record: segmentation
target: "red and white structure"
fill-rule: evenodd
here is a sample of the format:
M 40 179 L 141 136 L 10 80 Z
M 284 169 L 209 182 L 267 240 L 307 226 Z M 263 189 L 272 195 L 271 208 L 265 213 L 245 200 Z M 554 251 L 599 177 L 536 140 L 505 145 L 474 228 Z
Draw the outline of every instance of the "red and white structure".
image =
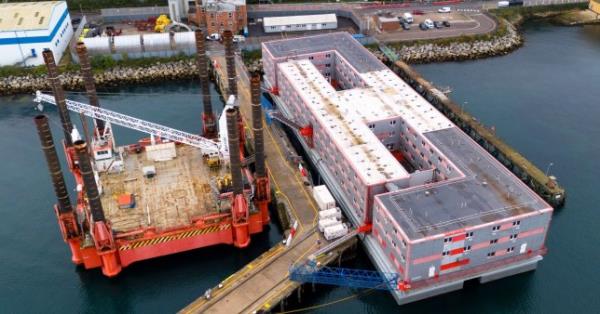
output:
M 332 33 L 263 43 L 263 63 L 266 81 L 281 112 L 302 125 L 310 125 L 313 131 L 310 138 L 298 134 L 313 163 L 352 222 L 372 231 L 363 242 L 380 271 L 400 273 L 401 282 L 394 295 L 399 305 L 461 288 L 465 280 L 476 279 L 485 282 L 535 268 L 545 250 L 544 243 L 552 213 L 551 207 L 442 114 L 416 91 L 378 60 L 347 33 Z

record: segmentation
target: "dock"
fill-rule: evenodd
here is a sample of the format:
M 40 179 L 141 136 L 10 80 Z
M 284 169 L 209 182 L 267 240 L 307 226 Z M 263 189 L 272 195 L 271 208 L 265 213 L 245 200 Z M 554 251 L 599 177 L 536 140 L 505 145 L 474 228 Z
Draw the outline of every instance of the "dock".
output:
M 291 265 L 304 259 L 328 244 L 316 228 L 318 213 L 316 204 L 298 171 L 288 160 L 285 148 L 291 146 L 286 137 L 265 127 L 265 148 L 266 162 L 275 196 L 286 205 L 292 222 L 299 222 L 290 246 L 280 243 L 272 248 L 210 290 L 209 296 L 203 295 L 180 311 L 180 313 L 250 313 L 260 310 L 269 310 L 277 306 L 284 306 L 286 298 L 293 294 L 302 284 L 289 280 L 289 269 Z M 250 80 L 242 60 L 236 55 L 236 68 L 240 109 L 247 131 L 251 125 L 251 109 Z M 214 75 L 220 92 L 227 91 L 225 58 L 221 56 L 212 56 Z M 326 264 L 340 257 L 342 252 L 358 242 L 355 237 L 335 248 L 321 263 Z

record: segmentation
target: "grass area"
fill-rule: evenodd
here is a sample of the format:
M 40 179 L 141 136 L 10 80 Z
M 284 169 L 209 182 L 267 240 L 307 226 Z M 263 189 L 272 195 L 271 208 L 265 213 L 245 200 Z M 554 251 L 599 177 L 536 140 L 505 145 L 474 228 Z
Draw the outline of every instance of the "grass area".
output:
M 94 72 L 97 73 L 103 72 L 118 67 L 129 67 L 133 68 L 148 67 L 155 64 L 172 62 L 184 60 L 189 60 L 194 57 L 184 55 L 172 56 L 174 57 L 162 58 L 155 57 L 153 58 L 131 59 L 125 59 L 117 61 L 108 56 L 96 56 L 91 59 L 92 67 Z M 45 65 L 41 65 L 39 66 L 28 67 L 14 66 L 6 66 L 0 67 L 0 77 L 15 76 L 24 76 L 28 75 L 37 76 L 41 76 L 47 73 Z M 71 63 L 67 63 L 58 66 L 59 72 L 63 73 L 68 72 L 77 72 L 81 69 L 78 64 Z
M 249 51 L 243 50 L 242 53 L 242 58 L 246 66 L 250 65 L 251 64 L 257 60 L 261 59 L 262 55 L 262 50 L 257 50 Z

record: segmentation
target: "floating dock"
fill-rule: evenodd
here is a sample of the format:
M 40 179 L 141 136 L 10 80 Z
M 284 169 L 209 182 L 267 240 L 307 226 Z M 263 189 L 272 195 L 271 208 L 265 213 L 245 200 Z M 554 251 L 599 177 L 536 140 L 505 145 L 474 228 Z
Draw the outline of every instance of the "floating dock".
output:
M 392 294 L 400 305 L 461 288 L 466 280 L 488 281 L 534 269 L 546 251 L 544 243 L 553 208 L 549 205 L 461 130 L 416 91 L 346 33 L 328 34 L 263 43 L 263 66 L 267 85 L 279 110 L 289 119 L 312 130 L 310 134 L 295 132 L 310 160 L 355 226 L 372 225 L 372 233 L 365 235 L 362 241 L 376 267 L 383 273 L 396 273 L 400 279 Z

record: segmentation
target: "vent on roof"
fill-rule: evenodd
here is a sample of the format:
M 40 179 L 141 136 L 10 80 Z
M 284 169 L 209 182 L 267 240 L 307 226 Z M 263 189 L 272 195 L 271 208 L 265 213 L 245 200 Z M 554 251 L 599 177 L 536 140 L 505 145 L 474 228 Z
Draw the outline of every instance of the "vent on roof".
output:
M 13 17 L 16 18 L 17 18 L 19 14 L 20 13 L 16 12 Z
M 43 22 L 45 17 L 42 16 L 42 18 L 41 16 L 38 24 L 40 24 L 40 26 Z
M 17 25 L 21 25 L 23 21 L 23 17 L 20 17 L 18 22 Z
M 39 12 L 35 12 L 34 16 L 37 17 L 38 17 L 40 12 L 38 11 Z

